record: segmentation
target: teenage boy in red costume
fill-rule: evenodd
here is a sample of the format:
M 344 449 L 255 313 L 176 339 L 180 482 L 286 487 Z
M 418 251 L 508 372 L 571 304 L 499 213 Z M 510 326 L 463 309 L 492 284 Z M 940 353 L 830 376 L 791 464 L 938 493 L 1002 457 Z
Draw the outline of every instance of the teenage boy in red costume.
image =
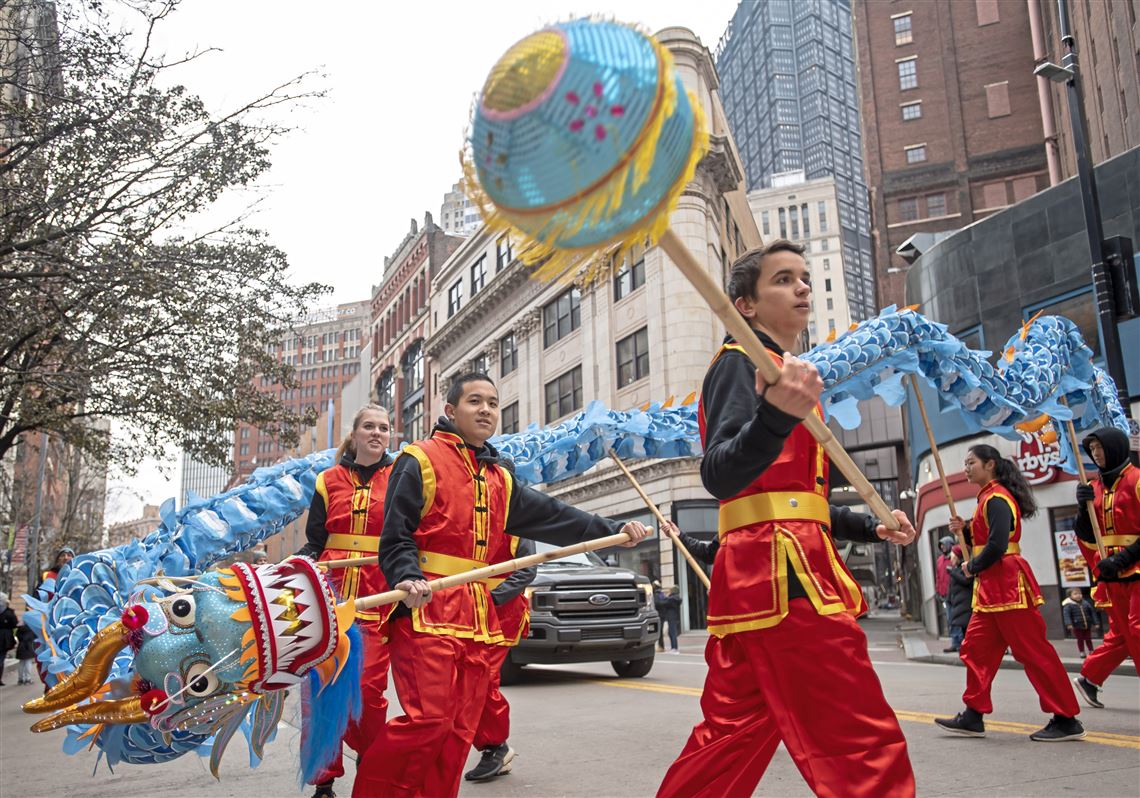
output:
M 490 594 L 504 579 L 481 581 L 432 594 L 427 580 L 514 558 L 519 535 L 561 546 L 624 532 L 630 534 L 630 547 L 649 534 L 640 522 L 619 523 L 575 509 L 516 482 L 487 441 L 495 432 L 499 417 L 497 388 L 485 374 L 467 374 L 457 379 L 448 392 L 445 412 L 428 439 L 406 447 L 393 467 L 385 503 L 379 563 L 390 584 L 410 594 L 392 615 L 390 643 L 393 678 L 405 715 L 391 720 L 372 744 L 358 771 L 354 787 L 355 798 L 447 797 L 457 795 L 463 767 L 477 731 L 489 689 L 491 663 L 497 656 L 496 648 L 512 644 Z
M 914 796 L 915 783 L 904 737 L 869 660 L 865 635 L 854 619 L 866 610 L 860 588 L 838 557 L 832 538 L 911 543 L 915 530 L 902 512 L 894 511 L 902 529 L 892 532 L 870 517 L 828 504 L 828 457 L 799 421 L 818 410 L 823 384 L 815 367 L 791 355 L 811 316 L 811 278 L 799 245 L 778 240 L 762 250 L 747 253 L 733 266 L 728 293 L 780 369 L 780 380 L 768 387 L 738 343 L 728 336 L 711 364 L 702 388 L 699 417 L 704 453 L 700 471 L 705 488 L 720 500 L 719 545 L 715 554 L 708 612 L 707 676 L 701 701 L 704 718 L 663 780 L 658 796 L 747 796 L 753 793 L 779 743 L 783 742 L 809 786 L 818 796 Z

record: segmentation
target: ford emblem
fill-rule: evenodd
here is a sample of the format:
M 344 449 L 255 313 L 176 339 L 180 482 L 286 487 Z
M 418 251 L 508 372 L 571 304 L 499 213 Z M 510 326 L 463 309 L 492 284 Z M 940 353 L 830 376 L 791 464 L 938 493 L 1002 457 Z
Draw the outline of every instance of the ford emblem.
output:
M 595 594 L 589 597 L 588 601 L 591 605 L 600 606 L 605 606 L 611 602 L 611 598 L 608 594 L 598 593 L 600 594 Z

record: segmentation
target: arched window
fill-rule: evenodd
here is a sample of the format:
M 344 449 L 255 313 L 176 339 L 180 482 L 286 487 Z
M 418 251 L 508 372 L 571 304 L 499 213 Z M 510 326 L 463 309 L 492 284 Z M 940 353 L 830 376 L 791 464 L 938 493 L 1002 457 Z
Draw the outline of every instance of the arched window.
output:
M 400 361 L 403 375 L 403 390 L 401 400 L 401 436 L 403 440 L 412 441 L 426 437 L 425 411 L 423 341 L 419 338 L 408 347 Z
M 376 384 L 376 402 L 390 411 L 394 410 L 395 373 L 395 367 L 388 367 L 381 375 Z

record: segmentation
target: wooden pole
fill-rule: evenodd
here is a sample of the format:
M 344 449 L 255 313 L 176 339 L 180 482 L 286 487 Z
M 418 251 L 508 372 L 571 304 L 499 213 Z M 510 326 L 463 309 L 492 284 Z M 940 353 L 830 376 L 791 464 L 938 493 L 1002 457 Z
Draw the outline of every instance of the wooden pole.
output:
M 682 241 L 669 228 L 662 236 L 658 243 L 724 324 L 727 331 L 746 352 L 766 382 L 771 385 L 779 379 L 779 370 L 751 328 L 736 309 L 722 289 Z M 813 413 L 808 415 L 802 423 L 825 450 L 831 461 L 848 480 L 872 511 L 888 529 L 898 530 L 901 526 L 884 501 L 821 419 Z
M 1065 422 L 1070 443 L 1076 461 L 1081 484 L 1088 485 L 1089 483 L 1081 456 L 1079 445 L 1074 425 L 1071 419 Z M 1095 510 L 1095 502 L 1090 501 L 1085 504 L 1092 526 L 1097 550 L 1101 560 L 1106 557 L 1099 520 Z
M 582 542 L 577 544 L 506 561 L 465 572 L 432 580 L 428 583 L 433 592 L 497 576 L 575 554 L 606 548 L 628 542 L 630 538 L 626 532 Z M 401 601 L 409 595 L 404 590 L 391 590 L 386 592 L 360 598 L 355 601 L 355 609 L 365 610 Z
M 661 529 L 665 531 L 672 543 L 682 554 L 699 579 L 706 589 L 710 589 L 710 582 L 708 576 L 682 542 L 679 537 L 670 530 L 664 517 L 659 509 L 646 493 L 638 481 L 611 447 L 608 451 L 611 458 L 626 477 L 655 517 L 656 517 Z
M 330 569 L 337 569 L 347 567 L 371 565 L 377 565 L 379 560 L 378 556 L 374 555 L 367 557 L 340 559 L 324 561 L 320 561 L 316 563 L 319 568 Z
M 947 502 L 951 516 L 956 518 L 957 514 L 952 494 L 929 420 L 924 400 L 922 396 L 917 378 L 914 374 L 910 374 L 910 379 L 925 430 L 931 447 L 931 451 Z M 971 552 L 966 542 L 963 530 L 956 535 L 958 543 L 962 550 L 962 563 L 968 562 Z

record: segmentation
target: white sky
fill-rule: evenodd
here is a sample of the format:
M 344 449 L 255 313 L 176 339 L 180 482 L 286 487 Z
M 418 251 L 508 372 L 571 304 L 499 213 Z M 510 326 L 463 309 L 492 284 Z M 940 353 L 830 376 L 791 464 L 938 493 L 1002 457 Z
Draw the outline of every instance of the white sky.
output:
M 653 31 L 676 25 L 691 28 L 712 51 L 736 8 L 737 0 L 606 0 L 590 5 L 549 0 L 464 2 L 445 0 L 414 2 L 295 2 L 291 0 L 189 0 L 160 27 L 155 49 L 173 56 L 213 46 L 221 50 L 179 69 L 177 79 L 204 99 L 213 111 L 227 110 L 303 72 L 319 71 L 310 86 L 327 89 L 328 95 L 277 119 L 295 128 L 272 152 L 273 168 L 260 185 L 258 210 L 251 224 L 269 231 L 273 242 L 287 252 L 297 281 L 320 281 L 335 288 L 329 303 L 366 299 L 381 277 L 383 260 L 402 240 L 413 217 L 420 223 L 426 210 L 438 221 L 443 195 L 460 176 L 458 157 L 472 102 L 491 66 L 514 42 L 549 23 L 576 16 L 595 15 L 640 24 Z M 157 503 L 178 493 L 177 458 L 174 454 L 144 465 L 136 479 L 111 479 L 117 497 L 107 507 L 107 523 L 140 515 L 143 501 Z

